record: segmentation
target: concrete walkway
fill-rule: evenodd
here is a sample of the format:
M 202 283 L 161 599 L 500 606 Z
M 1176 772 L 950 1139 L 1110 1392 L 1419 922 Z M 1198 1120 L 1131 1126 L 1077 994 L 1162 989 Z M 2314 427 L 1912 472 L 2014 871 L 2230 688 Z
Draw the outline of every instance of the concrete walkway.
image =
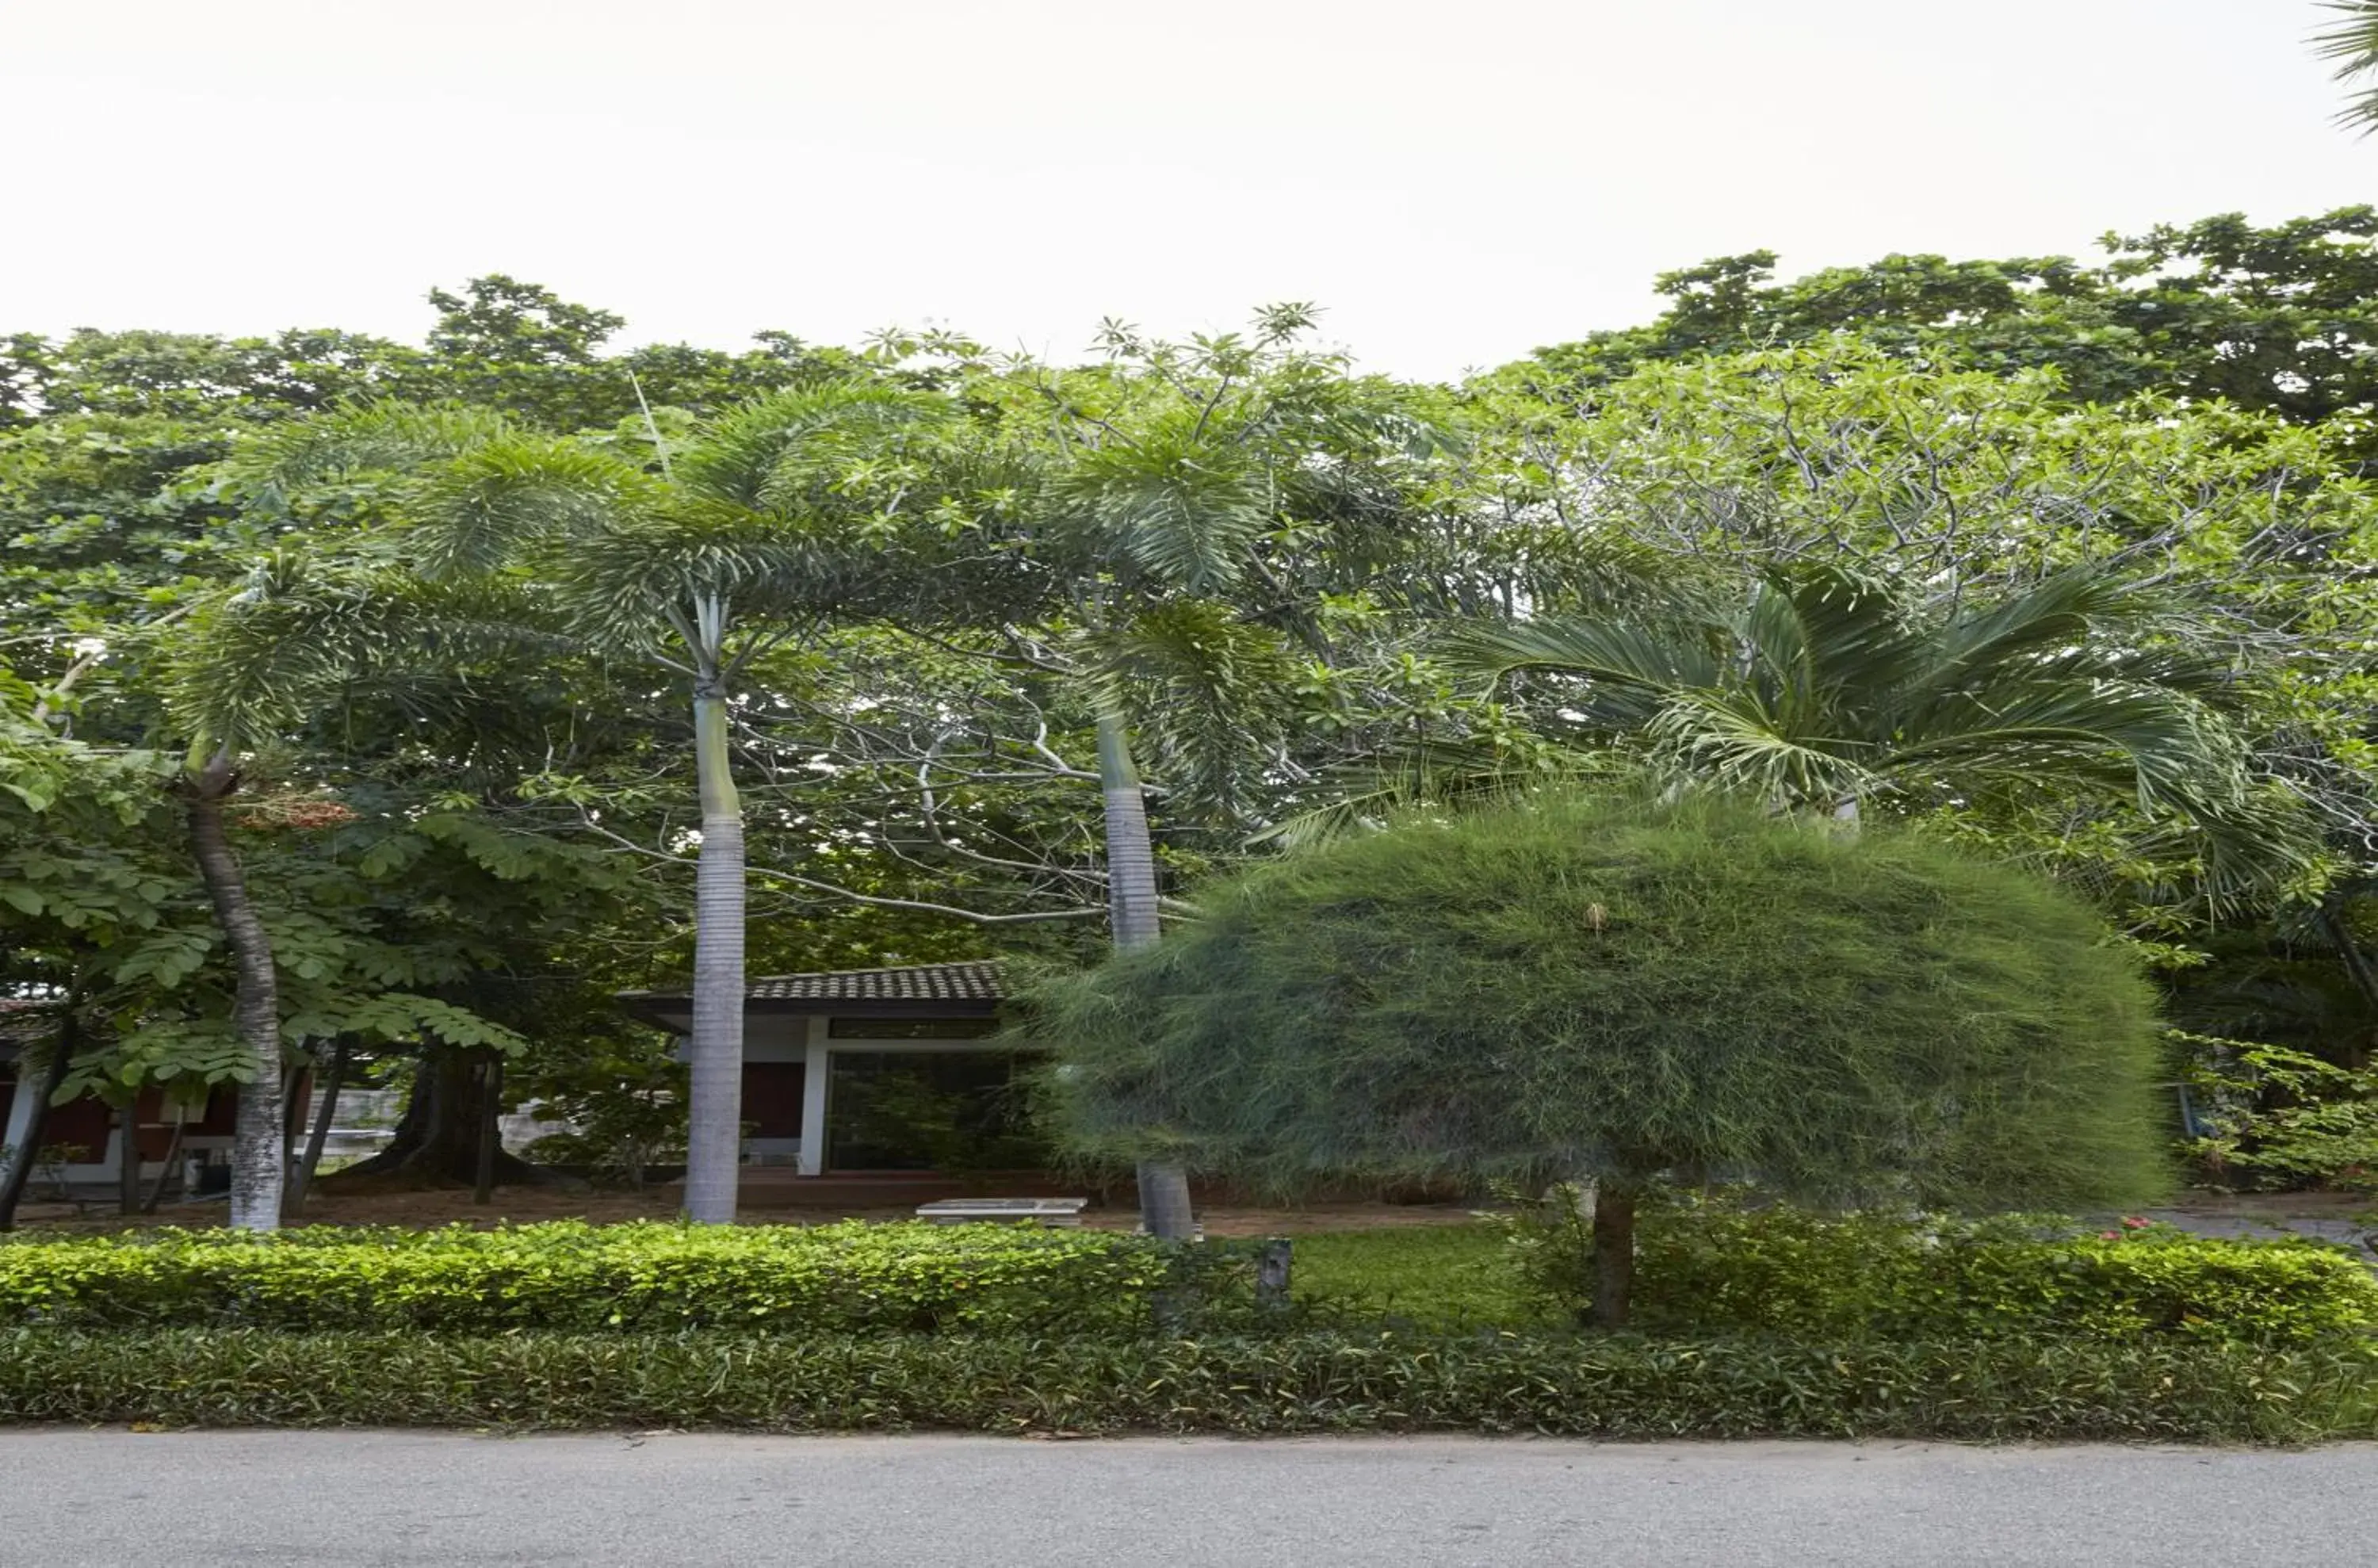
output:
M 707 1565 L 820 1563 L 840 1568 L 1072 1568 L 1264 1563 L 1286 1567 L 1590 1564 L 1631 1568 L 1883 1568 L 2357 1563 L 2378 1560 L 2369 1509 L 2378 1447 L 2343 1446 L 2303 1452 L 1785 1443 L 1616 1445 L 1525 1440 L 1125 1441 L 1059 1443 L 966 1437 L 779 1439 L 704 1435 L 493 1437 L 404 1431 L 138 1433 L 0 1429 L 0 1564 L 66 1568 L 162 1563 Z

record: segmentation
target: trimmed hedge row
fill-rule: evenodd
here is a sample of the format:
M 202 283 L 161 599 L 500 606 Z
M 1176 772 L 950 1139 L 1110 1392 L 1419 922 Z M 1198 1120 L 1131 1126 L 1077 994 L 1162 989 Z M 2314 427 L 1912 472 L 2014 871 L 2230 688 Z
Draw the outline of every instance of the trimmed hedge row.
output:
M 479 1334 L 524 1329 L 590 1333 L 647 1333 L 723 1328 L 774 1333 L 830 1334 L 954 1331 L 977 1333 L 1135 1333 L 1153 1327 L 1157 1303 L 1198 1302 L 1202 1327 L 1253 1309 L 1246 1249 L 1223 1244 L 1186 1249 L 1138 1236 L 1005 1226 L 854 1224 L 812 1227 L 703 1227 L 655 1223 L 598 1227 L 570 1222 L 478 1231 L 310 1227 L 263 1237 L 228 1231 L 148 1230 L 87 1237 L 27 1237 L 0 1242 L 0 1323 L 83 1327 L 242 1326 L 302 1332 L 400 1330 Z
M 1646 1204 L 1639 1236 L 1634 1321 L 1646 1333 L 1699 1336 L 1751 1333 L 1821 1344 L 1856 1340 L 1962 1341 L 2000 1337 L 2130 1340 L 2144 1336 L 2299 1345 L 2378 1330 L 2378 1284 L 2363 1260 L 2340 1247 L 2301 1238 L 2220 1239 L 2129 1219 L 2102 1231 L 2052 1216 L 2008 1215 L 1981 1220 L 1871 1212 L 1827 1214 L 1720 1195 L 1671 1194 Z M 1545 1295 L 1575 1312 L 1591 1299 L 1591 1241 L 1573 1205 L 1552 1201 L 1507 1221 L 1520 1268 Z
M 136 1334 L 18 1328 L 0 1332 L 0 1421 L 240 1426 L 410 1425 L 540 1428 L 709 1428 L 792 1432 L 922 1428 L 1003 1432 L 1214 1431 L 1242 1433 L 1461 1430 L 1626 1438 L 1756 1436 L 2284 1442 L 2378 1435 L 2378 1352 L 2355 1344 L 2273 1351 L 2233 1345 L 1983 1343 L 1820 1349 L 1747 1341 L 1695 1345 L 1625 1339 L 1418 1338 L 1316 1334 L 1218 1340 L 847 1337 L 807 1343 L 769 1336 L 294 1334 L 243 1330 L 180 1330 Z

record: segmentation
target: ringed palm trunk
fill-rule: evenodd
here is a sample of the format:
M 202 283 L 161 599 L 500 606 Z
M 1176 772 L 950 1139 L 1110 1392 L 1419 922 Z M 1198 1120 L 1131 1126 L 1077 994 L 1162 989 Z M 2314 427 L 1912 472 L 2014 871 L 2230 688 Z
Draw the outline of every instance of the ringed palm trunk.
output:
M 186 778 L 187 814 L 194 852 L 219 925 L 227 938 L 236 961 L 235 1025 L 248 1050 L 252 1075 L 238 1092 L 230 1191 L 230 1224 L 234 1228 L 267 1232 L 279 1226 L 286 1163 L 282 1097 L 282 1068 L 275 970 L 270 937 L 246 889 L 243 873 L 225 832 L 224 802 L 237 785 L 228 749 L 221 750 Z
M 740 1152 L 740 1111 L 745 952 L 745 850 L 740 802 L 730 774 L 726 694 L 715 674 L 697 684 L 695 701 L 697 770 L 702 831 L 697 865 L 695 958 L 692 986 L 687 1171 L 683 1211 L 691 1221 L 730 1224 L 736 1217 Z
M 1128 735 L 1119 716 L 1100 716 L 1097 729 L 1112 935 L 1116 949 L 1125 952 L 1154 944 L 1159 935 L 1156 872 L 1141 781 L 1130 752 Z M 1195 1228 L 1184 1167 L 1177 1162 L 1142 1161 L 1136 1172 L 1144 1229 L 1151 1235 L 1169 1239 L 1189 1239 Z

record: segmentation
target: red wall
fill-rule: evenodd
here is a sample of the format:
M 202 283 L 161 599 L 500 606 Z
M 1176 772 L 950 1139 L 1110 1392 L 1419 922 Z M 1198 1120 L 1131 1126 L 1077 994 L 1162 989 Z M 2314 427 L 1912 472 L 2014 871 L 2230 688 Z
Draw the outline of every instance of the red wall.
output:
M 800 1136 L 805 1083 L 805 1064 L 801 1062 L 747 1063 L 742 1069 L 742 1121 L 756 1125 L 751 1136 L 765 1138 L 796 1138 Z

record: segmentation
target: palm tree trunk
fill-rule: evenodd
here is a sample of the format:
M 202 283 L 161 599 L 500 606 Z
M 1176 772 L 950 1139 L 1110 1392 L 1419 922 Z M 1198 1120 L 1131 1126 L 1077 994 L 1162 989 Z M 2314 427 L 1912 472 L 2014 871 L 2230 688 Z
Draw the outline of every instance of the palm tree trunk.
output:
M 745 953 L 745 857 L 742 815 L 730 771 L 726 694 L 714 674 L 697 684 L 695 700 L 697 773 L 703 830 L 697 867 L 695 953 L 691 1007 L 687 1171 L 683 1212 L 691 1221 L 728 1224 L 736 1218 L 740 1156 L 740 1112 Z
M 0 1234 L 15 1230 L 17 1212 L 39 1155 L 51 1103 L 69 1070 L 72 1056 L 80 1040 L 76 1007 L 79 997 L 70 997 L 48 1061 L 38 1084 L 20 1080 L 15 1092 L 34 1094 L 20 1145 L 10 1152 L 5 1177 L 0 1177 Z
M 239 1090 L 232 1164 L 229 1224 L 234 1228 L 262 1232 L 278 1228 L 286 1170 L 281 1089 L 282 1070 L 275 970 L 270 938 L 246 892 L 241 867 L 225 831 L 223 802 L 237 785 L 228 750 L 222 750 L 186 777 L 188 821 L 195 855 L 219 924 L 233 949 L 237 968 L 234 1017 L 238 1033 L 248 1048 L 251 1077 Z
M 2319 915 L 2324 930 L 2333 944 L 2353 985 L 2368 1009 L 2378 1015 L 2378 975 L 2355 937 L 2346 908 L 2341 899 L 2333 895 L 2321 901 Z M 2366 1066 L 2368 1052 L 2367 1031 L 2348 1043 L 2347 1065 L 2358 1069 Z
M 1104 803 L 1105 843 L 1112 937 L 1118 951 L 1132 951 L 1159 940 L 1158 889 L 1143 788 L 1130 751 L 1127 730 L 1119 716 L 1102 715 L 1097 724 L 1098 753 Z M 1177 1162 L 1142 1161 L 1136 1170 L 1143 1225 L 1149 1235 L 1170 1239 L 1187 1239 L 1195 1236 L 1195 1220 L 1184 1167 Z

